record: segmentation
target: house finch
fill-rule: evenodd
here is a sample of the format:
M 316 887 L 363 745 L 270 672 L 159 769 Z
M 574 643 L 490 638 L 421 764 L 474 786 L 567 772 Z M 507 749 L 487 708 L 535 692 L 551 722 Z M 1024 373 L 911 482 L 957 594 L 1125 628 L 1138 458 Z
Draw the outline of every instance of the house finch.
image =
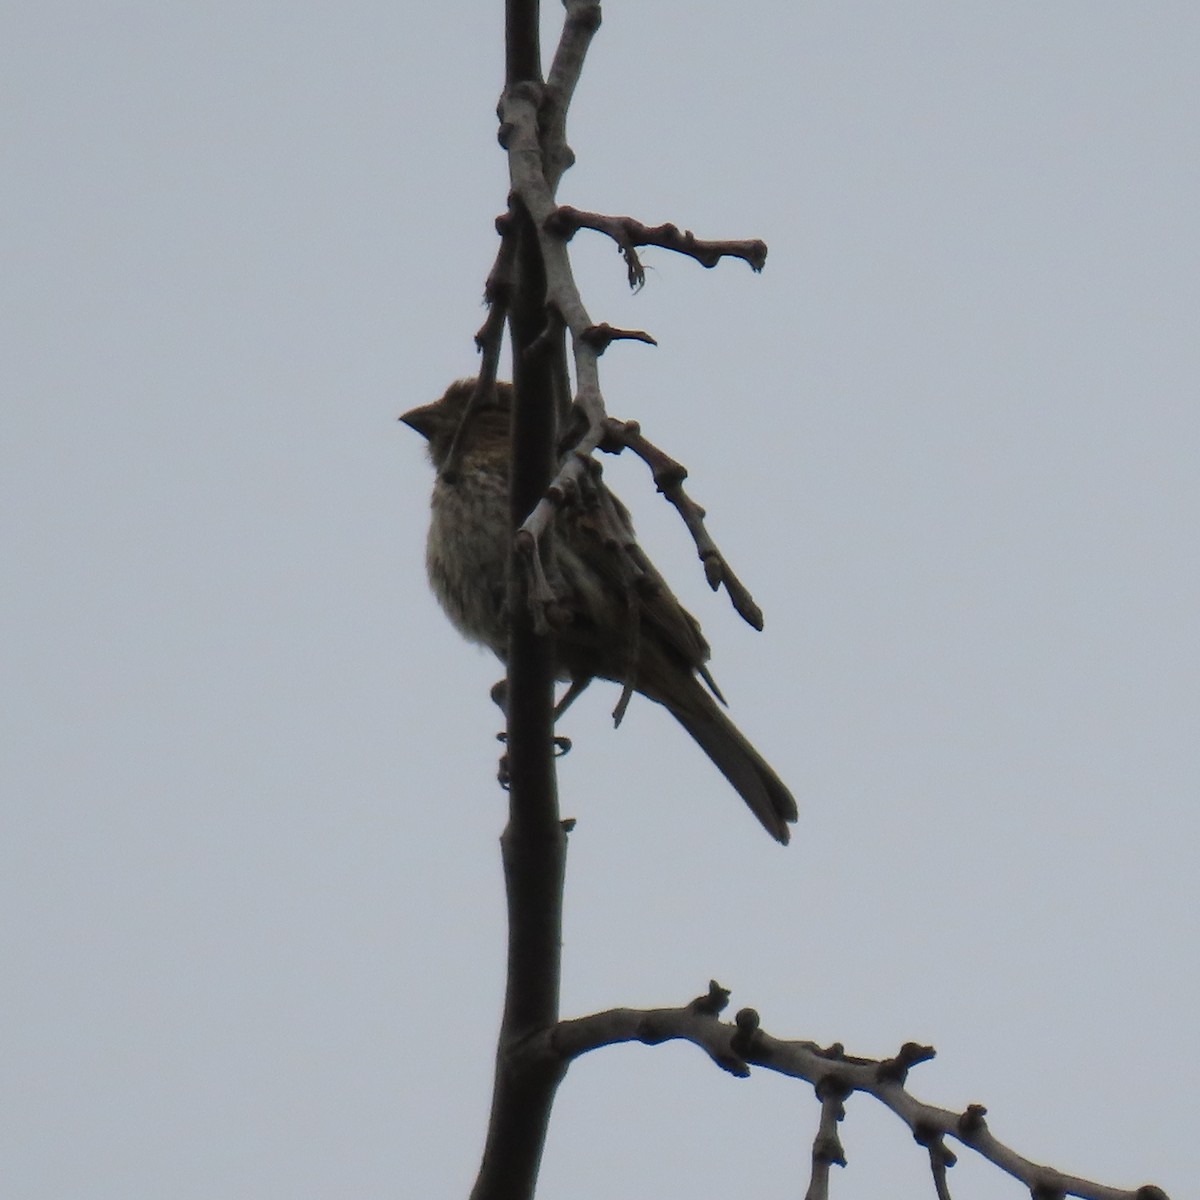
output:
M 790 838 L 787 824 L 798 819 L 795 801 L 784 784 L 724 713 L 701 679 L 719 696 L 705 667 L 710 652 L 697 621 L 685 611 L 654 567 L 639 554 L 640 577 L 633 586 L 627 548 L 610 535 L 614 518 L 625 544 L 633 543 L 632 523 L 625 507 L 596 478 L 581 495 L 558 509 L 545 572 L 557 599 L 554 626 L 558 678 L 571 682 L 573 695 L 595 677 L 626 685 L 668 708 L 734 787 L 769 833 L 783 844 Z M 466 638 L 491 648 L 503 662 L 508 652 L 507 575 L 511 534 L 508 495 L 509 489 L 511 384 L 497 383 L 494 398 L 472 417 L 455 478 L 438 477 L 433 489 L 426 566 L 433 591 L 452 622 Z M 437 401 L 405 413 L 401 420 L 428 439 L 428 452 L 435 468 L 442 467 L 476 381 L 460 380 Z

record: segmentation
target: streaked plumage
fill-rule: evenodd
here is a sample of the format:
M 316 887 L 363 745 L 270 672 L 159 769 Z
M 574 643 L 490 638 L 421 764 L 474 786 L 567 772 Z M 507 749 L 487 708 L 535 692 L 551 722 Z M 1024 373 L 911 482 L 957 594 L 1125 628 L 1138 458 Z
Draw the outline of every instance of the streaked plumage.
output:
M 709 649 L 697 622 L 680 604 L 658 572 L 647 561 L 642 577 L 632 584 L 625 550 L 614 544 L 599 508 L 608 505 L 610 518 L 633 539 L 632 521 L 621 502 L 599 480 L 576 501 L 558 510 L 547 576 L 562 606 L 562 624 L 556 626 L 556 651 L 561 678 L 579 684 L 593 677 L 616 681 L 666 706 L 732 784 L 771 835 L 786 844 L 789 823 L 798 819 L 794 799 L 777 775 L 736 728 L 704 685 Z M 508 497 L 510 384 L 498 383 L 494 402 L 476 414 L 467 433 L 460 468 L 453 480 L 439 476 L 433 488 L 426 566 L 432 588 L 451 621 L 468 639 L 489 646 L 502 661 L 507 653 L 506 577 L 510 539 Z M 435 467 L 443 465 L 475 380 L 454 383 L 440 400 L 405 413 L 401 419 L 428 439 L 429 454 Z

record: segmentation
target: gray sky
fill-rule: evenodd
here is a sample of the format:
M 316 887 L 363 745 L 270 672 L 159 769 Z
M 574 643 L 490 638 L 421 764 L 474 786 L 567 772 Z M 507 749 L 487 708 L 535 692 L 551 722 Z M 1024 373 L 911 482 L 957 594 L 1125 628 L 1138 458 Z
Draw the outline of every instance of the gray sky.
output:
M 576 100 L 564 202 L 770 244 L 764 275 L 647 252 L 648 286 L 630 298 L 612 244 L 582 232 L 572 248 L 593 319 L 650 329 L 661 346 L 616 345 L 601 362 L 608 404 L 687 464 L 715 536 L 768 614 L 757 636 L 706 590 L 688 539 L 636 462 L 606 464 L 657 562 L 704 624 L 734 717 L 797 793 L 802 817 L 791 849 L 776 848 L 671 719 L 644 701 L 612 732 L 613 688 L 594 687 L 564 724 L 576 747 L 562 765 L 563 810 L 574 817 L 566 909 L 564 1011 L 686 1002 L 715 976 L 772 1031 L 884 1056 L 911 1038 L 940 1049 L 910 1080 L 918 1096 L 948 1107 L 985 1102 L 996 1134 L 1026 1155 L 1119 1186 L 1157 1181 L 1179 1200 L 1200 1176 L 1195 1136 L 1200 670 L 1200 372 L 1199 8 L 1092 3 L 609 4 Z M 6 1194 L 26 1200 L 463 1196 L 478 1164 L 502 985 L 503 926 L 492 660 L 457 640 L 424 586 L 423 543 L 430 475 L 420 444 L 394 417 L 469 371 L 507 174 L 494 138 L 502 4 L 262 3 L 47 3 L 7 7 L 0 47 L 2 170 L 4 692 L 0 1154 Z M 807 1089 L 765 1075 L 731 1081 L 689 1047 L 608 1050 L 574 1066 L 561 1092 L 542 1176 L 544 1196 L 800 1195 L 818 1108 Z M 921 1155 L 898 1122 L 857 1098 L 844 1127 L 843 1195 L 928 1196 Z M 1021 1195 L 1017 1185 L 964 1159 L 951 1181 L 982 1200 Z

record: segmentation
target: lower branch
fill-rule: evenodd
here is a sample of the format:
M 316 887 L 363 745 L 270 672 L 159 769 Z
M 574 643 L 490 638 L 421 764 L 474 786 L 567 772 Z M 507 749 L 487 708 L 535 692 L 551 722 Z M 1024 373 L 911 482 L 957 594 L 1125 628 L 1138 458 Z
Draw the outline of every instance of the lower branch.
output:
M 683 1007 L 650 1010 L 616 1009 L 560 1022 L 544 1036 L 549 1050 L 567 1060 L 606 1045 L 635 1041 L 650 1045 L 670 1040 L 691 1041 L 723 1070 L 740 1077 L 748 1076 L 753 1065 L 809 1082 L 822 1102 L 822 1118 L 814 1144 L 812 1176 L 806 1200 L 823 1200 L 828 1194 L 828 1165 L 846 1165 L 836 1126 L 844 1115 L 843 1100 L 856 1091 L 871 1095 L 905 1121 L 916 1141 L 927 1149 L 937 1195 L 943 1200 L 949 1196 L 946 1172 L 958 1160 L 943 1142 L 950 1136 L 1025 1185 L 1036 1198 L 1078 1197 L 1082 1200 L 1169 1200 L 1155 1184 L 1133 1189 L 1113 1188 L 1030 1161 L 997 1140 L 986 1126 L 983 1106 L 972 1105 L 961 1114 L 918 1101 L 905 1087 L 909 1068 L 934 1058 L 934 1048 L 907 1042 L 893 1058 L 880 1060 L 846 1055 L 841 1045 L 824 1048 L 812 1041 L 775 1039 L 761 1030 L 756 1011 L 742 1008 L 731 1023 L 718 1017 L 730 994 L 713 981 L 708 994 Z

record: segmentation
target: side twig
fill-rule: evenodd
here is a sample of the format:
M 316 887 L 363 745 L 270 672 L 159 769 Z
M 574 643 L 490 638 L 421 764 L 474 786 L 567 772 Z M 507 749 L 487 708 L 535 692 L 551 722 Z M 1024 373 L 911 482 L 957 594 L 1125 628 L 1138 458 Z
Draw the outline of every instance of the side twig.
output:
M 812 1167 L 809 1186 L 804 1200 L 828 1200 L 830 1169 L 831 1165 L 846 1166 L 846 1159 L 838 1132 L 838 1123 L 845 1118 L 844 1100 L 847 1093 L 834 1081 L 825 1081 L 815 1089 L 822 1105 L 820 1120 L 812 1151 Z
M 736 575 L 708 532 L 704 523 L 706 511 L 688 497 L 682 486 L 689 473 L 685 467 L 645 438 L 637 422 L 621 422 L 611 418 L 608 423 L 609 438 L 599 447 L 606 452 L 619 453 L 621 449 L 628 448 L 650 468 L 657 490 L 675 507 L 693 539 L 710 588 L 715 591 L 723 585 L 736 611 L 752 628 L 762 631 L 764 615 L 749 591 Z
M 497 219 L 496 225 L 501 241 L 496 259 L 486 281 L 484 295 L 489 314 L 475 336 L 475 344 L 481 355 L 481 365 L 472 394 L 464 410 L 449 450 L 439 473 L 446 481 L 453 481 L 458 475 L 466 432 L 479 409 L 494 391 L 504 331 L 512 301 L 513 273 L 517 241 L 515 234 L 512 212 Z
M 546 178 L 552 194 L 556 189 L 562 175 L 574 162 L 574 155 L 566 141 L 566 114 L 574 94 L 591 40 L 601 23 L 601 7 L 597 0 L 563 0 L 567 11 L 562 32 L 547 79 L 547 104 L 543 116 L 541 137 L 546 167 Z
M 635 248 L 642 246 L 656 246 L 690 257 L 708 269 L 715 267 L 723 257 L 738 258 L 748 263 L 755 272 L 761 272 L 765 266 L 768 250 L 764 241 L 757 239 L 731 240 L 700 240 L 689 230 L 682 231 L 672 223 L 648 226 L 630 216 L 613 216 L 581 210 L 570 206 L 558 206 L 550 216 L 548 230 L 569 241 L 580 228 L 588 228 L 604 234 L 615 242 L 625 258 L 630 286 L 636 289 L 644 283 L 645 275 Z

